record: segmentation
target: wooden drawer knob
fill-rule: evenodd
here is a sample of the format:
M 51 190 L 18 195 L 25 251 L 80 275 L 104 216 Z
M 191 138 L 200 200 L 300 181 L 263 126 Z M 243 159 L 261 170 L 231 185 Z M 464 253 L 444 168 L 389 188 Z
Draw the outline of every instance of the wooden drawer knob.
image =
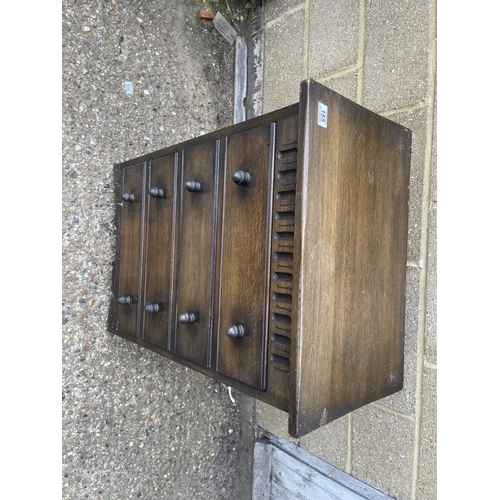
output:
M 145 311 L 148 313 L 158 313 L 162 309 L 161 304 L 157 303 L 150 303 L 152 304 L 147 304 L 145 307 Z
M 131 296 L 129 295 L 123 295 L 118 298 L 118 304 L 123 305 L 128 305 L 132 304 L 133 300 Z
M 126 202 L 134 202 L 135 200 L 135 195 L 132 193 L 124 193 L 122 196 L 122 200 Z
M 164 198 L 166 193 L 165 192 L 163 189 L 154 187 L 156 188 L 151 188 L 149 192 L 150 196 L 154 198 Z
M 251 179 L 251 175 L 246 171 L 241 170 L 234 173 L 233 172 L 232 179 L 235 184 L 243 186 L 248 186 L 250 183 Z
M 202 191 L 202 186 L 200 182 L 191 180 L 191 181 L 186 182 L 185 186 L 186 190 L 190 192 L 194 192 L 198 193 Z
M 189 324 L 196 323 L 198 320 L 198 314 L 193 312 L 188 312 L 180 315 L 179 318 L 180 323 L 185 324 Z
M 242 337 L 244 336 L 245 332 L 243 325 L 240 323 L 236 323 L 236 324 L 229 326 L 226 331 L 226 335 L 231 338 L 235 338 Z

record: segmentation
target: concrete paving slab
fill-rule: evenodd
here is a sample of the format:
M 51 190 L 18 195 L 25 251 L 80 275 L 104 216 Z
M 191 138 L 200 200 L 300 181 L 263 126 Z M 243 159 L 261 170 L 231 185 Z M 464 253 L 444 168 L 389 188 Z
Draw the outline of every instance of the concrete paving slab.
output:
M 411 159 L 410 182 L 409 217 L 408 254 L 408 260 L 418 261 L 420 257 L 421 236 L 422 222 L 422 205 L 426 147 L 427 133 L 427 108 L 422 108 L 411 111 L 390 115 L 388 118 L 393 121 L 409 128 L 412 132 L 412 146 Z
M 437 460 L 437 385 L 437 370 L 425 368 L 423 376 L 423 395 L 422 414 L 420 430 L 420 453 L 416 499 L 419 500 L 437 499 L 437 484 L 436 480 Z
M 353 72 L 349 73 L 323 81 L 322 84 L 335 91 L 347 98 L 355 102 L 356 102 L 358 82 L 358 71 Z
M 299 440 L 291 437 L 288 432 L 288 413 L 277 409 L 265 403 L 256 400 L 256 425 L 261 427 L 279 437 L 298 444 Z
M 427 282 L 426 322 L 425 337 L 425 359 L 433 363 L 437 363 L 437 205 L 431 209 L 429 214 L 428 255 Z
M 346 415 L 308 434 L 300 439 L 300 447 L 340 469 L 345 471 L 348 449 L 348 421 L 349 417 Z
M 433 123 L 432 146 L 431 171 L 430 196 L 431 201 L 437 202 L 437 95 L 434 101 L 434 110 L 433 108 L 434 116 Z
M 382 411 L 372 405 L 353 412 L 353 439 L 352 462 L 352 475 L 387 494 L 395 496 L 399 500 L 410 500 L 411 496 L 413 454 L 414 440 L 414 421 Z
M 266 0 L 263 2 L 264 12 L 264 18 L 266 23 L 285 13 L 292 8 L 298 7 L 300 5 L 305 5 L 304 0 Z
M 310 0 L 309 41 L 309 75 L 314 78 L 326 75 L 343 68 L 356 64 L 358 56 L 359 28 L 360 30 L 359 16 L 360 4 L 359 0 L 340 0 L 333 2 L 329 0 Z
M 300 82 L 304 79 L 304 47 L 305 19 L 303 11 L 299 11 L 275 23 L 266 30 L 265 37 L 264 88 L 264 113 L 298 102 Z
M 375 111 L 395 109 L 419 103 L 427 98 L 429 89 L 428 72 L 431 25 L 431 0 L 402 1 L 398 0 L 374 0 L 367 3 L 366 18 L 366 42 L 364 68 L 364 84 L 363 105 Z

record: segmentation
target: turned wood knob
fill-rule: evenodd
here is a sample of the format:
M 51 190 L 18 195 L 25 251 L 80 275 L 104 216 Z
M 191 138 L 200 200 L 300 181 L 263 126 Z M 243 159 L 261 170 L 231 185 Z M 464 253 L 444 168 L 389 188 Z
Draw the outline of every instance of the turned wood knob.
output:
M 148 313 L 158 313 L 161 309 L 161 304 L 157 303 L 150 303 L 152 304 L 147 304 L 145 307 L 145 311 Z
M 240 323 L 236 323 L 236 324 L 229 326 L 226 331 L 226 335 L 231 338 L 235 338 L 242 337 L 244 336 L 245 332 L 243 325 Z
M 198 193 L 202 191 L 202 186 L 200 182 L 191 180 L 191 181 L 186 182 L 185 187 L 187 191 L 192 192 L 198 192 Z
M 132 304 L 132 297 L 129 295 L 123 295 L 118 298 L 118 304 L 123 305 L 128 305 Z
M 179 318 L 180 323 L 185 324 L 190 324 L 194 323 L 198 321 L 198 314 L 193 312 L 188 312 L 180 315 Z
M 234 173 L 233 172 L 232 178 L 233 182 L 239 185 L 243 186 L 247 186 L 250 184 L 251 178 L 250 174 L 246 171 L 241 170 Z
M 122 196 L 122 200 L 126 202 L 134 202 L 135 200 L 135 195 L 132 193 L 124 193 Z
M 163 189 L 154 187 L 156 188 L 150 188 L 149 194 L 154 198 L 164 198 L 166 193 L 165 192 Z

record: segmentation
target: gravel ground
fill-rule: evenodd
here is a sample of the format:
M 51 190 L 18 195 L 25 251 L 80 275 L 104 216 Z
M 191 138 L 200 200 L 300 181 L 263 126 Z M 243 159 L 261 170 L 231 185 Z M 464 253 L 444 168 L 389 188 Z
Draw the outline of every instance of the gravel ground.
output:
M 203 6 L 221 11 L 239 31 L 247 21 L 245 3 L 161 0 L 123 1 L 63 0 L 62 27 L 62 176 L 62 289 L 63 307 L 62 316 L 63 393 L 62 426 L 62 499 L 188 498 L 221 499 L 236 497 L 237 471 L 241 429 L 239 397 L 233 406 L 224 387 L 212 380 L 160 356 L 107 333 L 106 328 L 115 240 L 113 217 L 112 166 L 117 163 L 232 124 L 232 106 L 234 51 L 209 22 L 198 19 L 196 13 Z M 127 92 L 126 81 L 132 84 L 133 94 Z

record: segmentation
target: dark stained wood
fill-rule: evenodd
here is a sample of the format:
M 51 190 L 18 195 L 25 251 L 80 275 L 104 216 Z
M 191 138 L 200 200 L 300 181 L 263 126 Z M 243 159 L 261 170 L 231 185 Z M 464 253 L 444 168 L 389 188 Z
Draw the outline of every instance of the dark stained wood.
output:
M 297 341 L 293 347 L 292 370 L 295 380 L 292 386 L 292 406 L 290 410 L 290 435 L 300 436 L 365 404 L 400 390 L 403 383 L 403 354 L 408 196 L 411 131 L 369 111 L 315 82 L 308 81 L 301 84 L 301 107 L 299 129 L 299 151 L 297 221 L 300 238 L 296 254 L 300 268 L 297 283 L 301 299 L 293 303 L 298 329 Z M 327 128 L 318 125 L 319 103 L 328 107 Z
M 260 389 L 265 388 L 265 370 L 264 363 L 267 347 L 268 292 L 269 282 L 269 247 L 268 229 L 270 222 L 270 197 L 272 181 L 272 165 L 274 146 L 274 125 L 264 125 L 257 128 L 229 136 L 227 140 L 227 157 L 224 182 L 224 192 L 222 228 L 221 269 L 217 361 L 217 371 Z M 227 328 L 240 324 L 244 326 L 244 336 L 232 339 L 226 335 Z M 247 172 L 251 179 L 249 185 L 239 184 L 233 181 L 233 175 L 239 171 Z
M 364 405 L 400 390 L 403 382 L 403 350 L 409 179 L 411 131 L 358 105 L 310 79 L 301 85 L 300 103 L 115 166 L 117 244 L 108 327 L 115 334 L 290 413 L 289 433 L 296 438 Z M 154 197 L 144 194 L 155 186 Z M 168 198 L 162 198 L 163 184 Z M 158 313 L 142 313 L 147 308 Z
M 279 120 L 276 125 L 275 171 L 274 178 L 274 204 L 271 241 L 271 267 L 269 333 L 267 384 L 267 390 L 286 399 L 290 398 L 290 366 L 291 346 L 295 341 L 296 325 L 291 321 L 292 293 L 296 288 L 293 283 L 295 275 L 294 258 L 295 212 L 298 134 L 298 114 L 294 114 L 285 119 Z M 289 278 L 291 281 L 282 281 Z
M 173 229 L 173 211 L 176 198 L 176 185 L 175 181 L 176 171 L 176 154 L 154 159 L 147 168 L 149 172 L 146 189 L 146 193 L 154 193 L 146 195 L 146 239 L 144 271 L 145 276 L 142 308 L 144 312 L 147 305 L 159 304 L 160 308 L 158 312 L 143 314 L 143 331 L 142 335 L 145 340 L 164 348 L 170 348 L 171 300 Z M 156 194 L 161 190 L 163 197 Z
M 235 389 L 267 403 L 283 411 L 288 411 L 289 407 L 289 401 L 281 398 L 262 390 L 256 388 L 224 375 L 216 372 L 213 367 L 206 367 L 185 358 L 181 357 L 170 351 L 160 348 L 153 344 L 147 342 L 142 339 L 114 330 L 109 330 L 118 336 L 150 350 L 160 355 L 183 365 L 198 372 L 215 379 L 220 382 Z
M 183 357 L 210 367 L 212 338 L 215 252 L 215 232 L 214 221 L 217 199 L 215 188 L 218 171 L 218 142 L 209 142 L 184 151 L 180 193 L 181 212 L 179 230 L 179 257 L 177 287 L 177 302 L 174 321 L 175 329 L 175 352 Z M 192 186 L 199 185 L 199 190 L 190 190 Z
M 298 114 L 299 110 L 299 103 L 294 104 L 286 107 L 236 124 L 222 129 L 217 130 L 201 136 L 170 146 L 166 148 L 131 159 L 119 164 L 120 168 L 139 163 L 149 161 L 153 159 L 175 153 L 180 153 L 186 149 L 217 140 L 223 140 L 230 135 L 236 134 L 240 132 L 258 127 L 262 125 L 271 123 L 287 117 L 294 114 Z
M 141 298 L 140 289 L 141 267 L 141 237 L 142 225 L 141 221 L 143 213 L 142 209 L 144 165 L 142 163 L 124 168 L 122 172 L 122 181 L 120 197 L 125 193 L 134 194 L 134 202 L 128 202 L 121 200 L 120 206 L 121 218 L 121 227 L 119 257 L 118 297 L 131 297 L 132 303 L 118 306 L 118 320 L 117 329 L 122 332 L 134 335 L 138 334 L 141 315 L 139 305 Z

